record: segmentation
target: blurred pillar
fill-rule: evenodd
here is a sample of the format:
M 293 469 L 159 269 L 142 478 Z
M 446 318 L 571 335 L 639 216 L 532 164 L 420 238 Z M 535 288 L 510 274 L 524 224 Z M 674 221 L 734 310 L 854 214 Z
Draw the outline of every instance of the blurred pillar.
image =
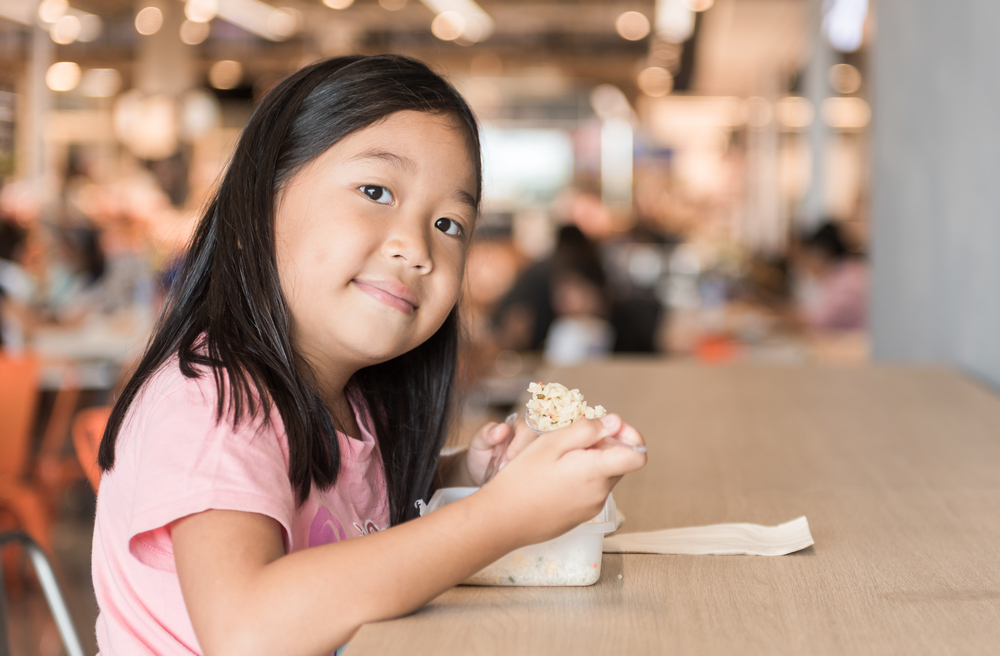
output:
M 24 111 L 19 112 L 19 119 L 23 120 L 24 129 L 19 140 L 21 145 L 19 149 L 25 155 L 23 165 L 19 167 L 19 175 L 31 181 L 32 187 L 42 196 L 38 199 L 43 202 L 49 190 L 48 162 L 46 155 L 45 130 L 52 103 L 52 92 L 48 87 L 45 79 L 47 71 L 53 62 L 55 50 L 55 45 L 47 30 L 35 25 L 32 30 L 30 55 L 27 70 L 27 96 Z
M 194 55 L 194 47 L 184 44 L 180 39 L 179 30 L 185 19 L 184 12 L 184 4 L 175 0 L 161 0 L 157 2 L 146 0 L 139 0 L 135 6 L 136 11 L 148 6 L 157 6 L 163 12 L 163 25 L 155 34 L 140 37 L 134 87 L 149 95 L 162 94 L 175 97 L 196 85 L 197 77 Z
M 873 53 L 873 164 L 872 169 L 873 355 L 880 360 L 954 364 L 1000 387 L 1000 183 L 1000 120 L 1000 88 L 994 81 L 1000 64 L 1000 43 L 995 34 L 1000 21 L 1000 4 L 994 0 L 943 2 L 936 0 L 880 0 L 876 5 L 878 31 Z
M 755 97 L 748 100 L 749 111 L 746 156 L 746 216 L 741 237 L 744 244 L 756 252 L 767 255 L 776 255 L 785 247 L 788 228 L 786 211 L 781 199 L 778 175 L 779 137 L 773 102 L 777 94 L 776 76 L 772 74 L 766 80 L 766 97 Z
M 835 55 L 822 31 L 824 0 L 807 0 L 809 4 L 809 29 L 812 46 L 810 57 L 803 82 L 804 94 L 815 110 L 815 117 L 809 127 L 807 134 L 811 160 L 811 173 L 809 182 L 799 210 L 798 218 L 798 229 L 804 233 L 817 228 L 826 213 L 826 167 L 827 147 L 831 132 L 829 128 L 823 120 L 821 110 L 823 102 L 831 94 L 828 79 L 830 67 L 835 63 Z

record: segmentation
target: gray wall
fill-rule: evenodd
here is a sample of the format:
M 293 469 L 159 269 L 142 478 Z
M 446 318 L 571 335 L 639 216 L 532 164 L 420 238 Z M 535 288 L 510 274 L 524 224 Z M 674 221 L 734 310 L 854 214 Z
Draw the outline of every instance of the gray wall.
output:
M 1000 36 L 1000 0 L 878 0 L 874 5 L 877 21 L 872 70 L 873 138 L 872 184 L 873 354 L 877 360 L 954 364 L 1000 387 Z

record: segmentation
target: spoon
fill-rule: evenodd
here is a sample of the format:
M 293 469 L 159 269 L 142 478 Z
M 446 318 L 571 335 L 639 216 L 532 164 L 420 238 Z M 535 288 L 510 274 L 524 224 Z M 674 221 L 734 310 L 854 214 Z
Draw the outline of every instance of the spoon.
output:
M 516 412 L 511 414 L 506 418 L 505 423 L 508 428 L 508 434 L 504 441 L 494 447 L 493 453 L 487 467 L 481 486 L 483 486 L 493 478 L 498 472 L 503 462 L 507 449 L 512 441 L 515 433 L 515 426 L 518 416 Z

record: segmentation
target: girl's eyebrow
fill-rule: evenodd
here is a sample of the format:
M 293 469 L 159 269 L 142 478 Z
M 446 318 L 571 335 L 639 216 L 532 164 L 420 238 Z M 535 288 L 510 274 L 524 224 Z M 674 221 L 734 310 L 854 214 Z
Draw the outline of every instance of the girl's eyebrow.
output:
M 348 159 L 347 162 L 353 162 L 365 160 L 374 160 L 384 162 L 397 169 L 413 173 L 417 168 L 416 163 L 411 159 L 406 157 L 389 151 L 374 149 L 368 149 Z M 463 189 L 455 191 L 454 196 L 458 202 L 468 206 L 475 214 L 478 210 L 478 204 L 474 195 Z
M 375 160 L 384 162 L 395 168 L 408 172 L 414 172 L 417 167 L 414 161 L 406 157 L 388 151 L 371 149 L 362 152 L 346 160 L 350 162 L 365 160 Z
M 474 215 L 478 212 L 478 204 L 476 201 L 474 196 L 465 190 L 457 190 L 453 196 L 461 203 L 467 205 Z

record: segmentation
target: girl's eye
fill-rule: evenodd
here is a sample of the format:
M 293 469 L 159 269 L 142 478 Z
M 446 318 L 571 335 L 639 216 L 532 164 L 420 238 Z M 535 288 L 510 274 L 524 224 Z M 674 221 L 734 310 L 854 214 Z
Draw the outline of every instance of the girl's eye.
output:
M 383 186 L 367 184 L 360 187 L 359 188 L 367 197 L 376 202 L 382 204 L 391 204 L 393 200 L 393 197 L 390 191 Z
M 464 229 L 459 223 L 451 219 L 445 218 L 440 218 L 434 223 L 435 227 L 450 236 L 460 236 L 464 234 Z

